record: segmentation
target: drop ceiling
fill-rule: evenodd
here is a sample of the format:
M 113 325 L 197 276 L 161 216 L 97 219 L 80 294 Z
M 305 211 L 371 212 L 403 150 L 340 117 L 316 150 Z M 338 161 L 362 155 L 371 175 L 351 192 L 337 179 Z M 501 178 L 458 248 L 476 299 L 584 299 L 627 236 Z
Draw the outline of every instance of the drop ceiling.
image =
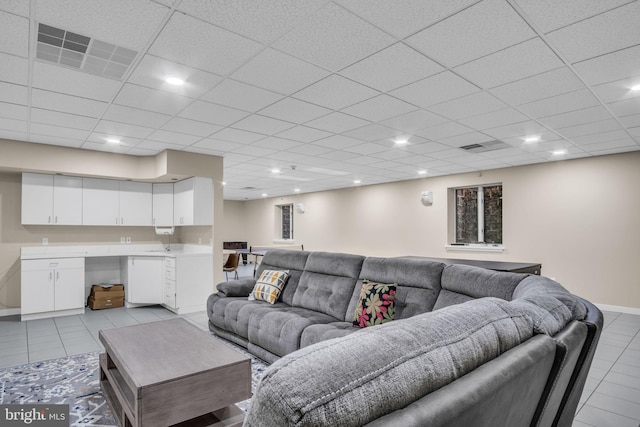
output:
M 341 188 L 371 184 L 640 150 L 640 1 L 614 0 L 449 0 L 435 1 L 413 0 L 295 0 L 265 1 L 243 0 L 109 0 L 8 0 L 0 2 L 0 138 L 149 157 L 167 149 L 224 156 L 225 200 L 243 200 Z M 53 63 L 37 55 L 39 24 L 91 39 L 86 49 L 114 46 L 135 56 L 123 75 L 90 73 L 79 64 Z M 163 79 L 170 76 L 184 79 L 183 86 L 172 86 Z

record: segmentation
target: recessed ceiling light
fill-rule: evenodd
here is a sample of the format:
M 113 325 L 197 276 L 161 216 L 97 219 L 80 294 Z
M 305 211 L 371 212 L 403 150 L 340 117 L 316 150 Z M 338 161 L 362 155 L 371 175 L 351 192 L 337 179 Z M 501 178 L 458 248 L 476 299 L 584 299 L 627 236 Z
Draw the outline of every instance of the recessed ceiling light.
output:
M 565 149 L 559 149 L 551 152 L 552 155 L 555 156 L 559 156 L 567 154 L 567 150 Z
M 394 140 L 395 143 L 399 145 L 403 145 L 408 143 L 408 139 L 406 138 L 398 138 Z
M 294 191 L 295 192 L 300 192 L 300 189 L 299 188 L 295 188 Z
M 119 144 L 121 143 L 120 139 L 114 138 L 106 138 L 106 142 L 108 143 L 115 144 Z
M 631 87 L 631 90 L 634 91 L 640 91 L 640 84 L 638 84 L 636 85 Z
M 420 175 L 425 175 L 427 174 L 427 170 L 419 170 L 417 173 Z
M 269 195 L 266 193 L 262 193 L 261 195 L 262 197 L 266 197 Z
M 271 169 L 271 173 L 275 174 L 279 174 L 280 173 L 280 169 L 276 168 L 272 168 L 274 169 Z
M 532 136 L 524 139 L 524 142 L 527 143 L 533 143 L 541 141 L 539 136 Z
M 221 185 L 224 186 L 226 185 L 226 182 L 225 181 L 221 181 Z
M 357 179 L 352 182 L 355 184 L 360 184 L 361 182 L 362 181 Z
M 184 80 L 181 79 L 176 77 L 166 77 L 165 80 L 165 82 L 172 85 L 179 86 L 183 85 L 185 83 Z

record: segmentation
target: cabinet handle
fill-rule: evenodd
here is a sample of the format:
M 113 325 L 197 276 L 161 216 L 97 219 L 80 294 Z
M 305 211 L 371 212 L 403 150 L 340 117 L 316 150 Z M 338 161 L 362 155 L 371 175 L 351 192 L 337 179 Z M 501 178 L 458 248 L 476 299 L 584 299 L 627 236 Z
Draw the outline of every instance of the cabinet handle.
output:
M 118 217 L 115 218 L 115 223 L 118 224 Z
M 53 278 L 53 272 L 50 272 L 49 276 L 49 280 L 50 282 Z
M 55 216 L 55 221 L 56 225 L 58 222 L 58 218 L 59 217 Z
M 125 224 L 124 223 L 124 220 L 122 216 L 121 218 L 121 225 Z
M 48 216 L 48 222 L 50 225 L 51 221 L 51 216 Z
M 59 272 L 56 272 L 56 280 L 59 280 Z

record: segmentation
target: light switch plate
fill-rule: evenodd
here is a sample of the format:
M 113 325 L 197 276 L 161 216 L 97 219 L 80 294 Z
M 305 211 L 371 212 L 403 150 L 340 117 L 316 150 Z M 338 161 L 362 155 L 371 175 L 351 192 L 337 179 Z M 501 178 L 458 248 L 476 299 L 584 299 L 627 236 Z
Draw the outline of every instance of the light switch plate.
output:
M 44 237 L 42 239 L 42 244 L 43 246 L 47 246 L 48 244 L 48 238 Z

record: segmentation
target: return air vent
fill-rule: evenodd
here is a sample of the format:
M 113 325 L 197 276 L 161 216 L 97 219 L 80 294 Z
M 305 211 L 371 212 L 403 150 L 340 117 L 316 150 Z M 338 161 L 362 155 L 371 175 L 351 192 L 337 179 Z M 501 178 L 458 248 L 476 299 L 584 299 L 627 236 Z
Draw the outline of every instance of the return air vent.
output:
M 88 73 L 113 79 L 121 80 L 137 56 L 137 52 L 75 33 L 40 23 L 38 29 L 36 55 L 38 59 L 83 71 Z
M 497 140 L 493 140 L 487 142 L 472 144 L 460 147 L 460 149 L 464 150 L 468 152 L 477 153 L 492 151 L 498 150 L 511 147 L 509 145 L 501 141 Z
M 247 191 L 254 190 L 258 189 L 255 187 L 248 186 L 246 187 L 241 188 L 241 190 L 245 190 Z

